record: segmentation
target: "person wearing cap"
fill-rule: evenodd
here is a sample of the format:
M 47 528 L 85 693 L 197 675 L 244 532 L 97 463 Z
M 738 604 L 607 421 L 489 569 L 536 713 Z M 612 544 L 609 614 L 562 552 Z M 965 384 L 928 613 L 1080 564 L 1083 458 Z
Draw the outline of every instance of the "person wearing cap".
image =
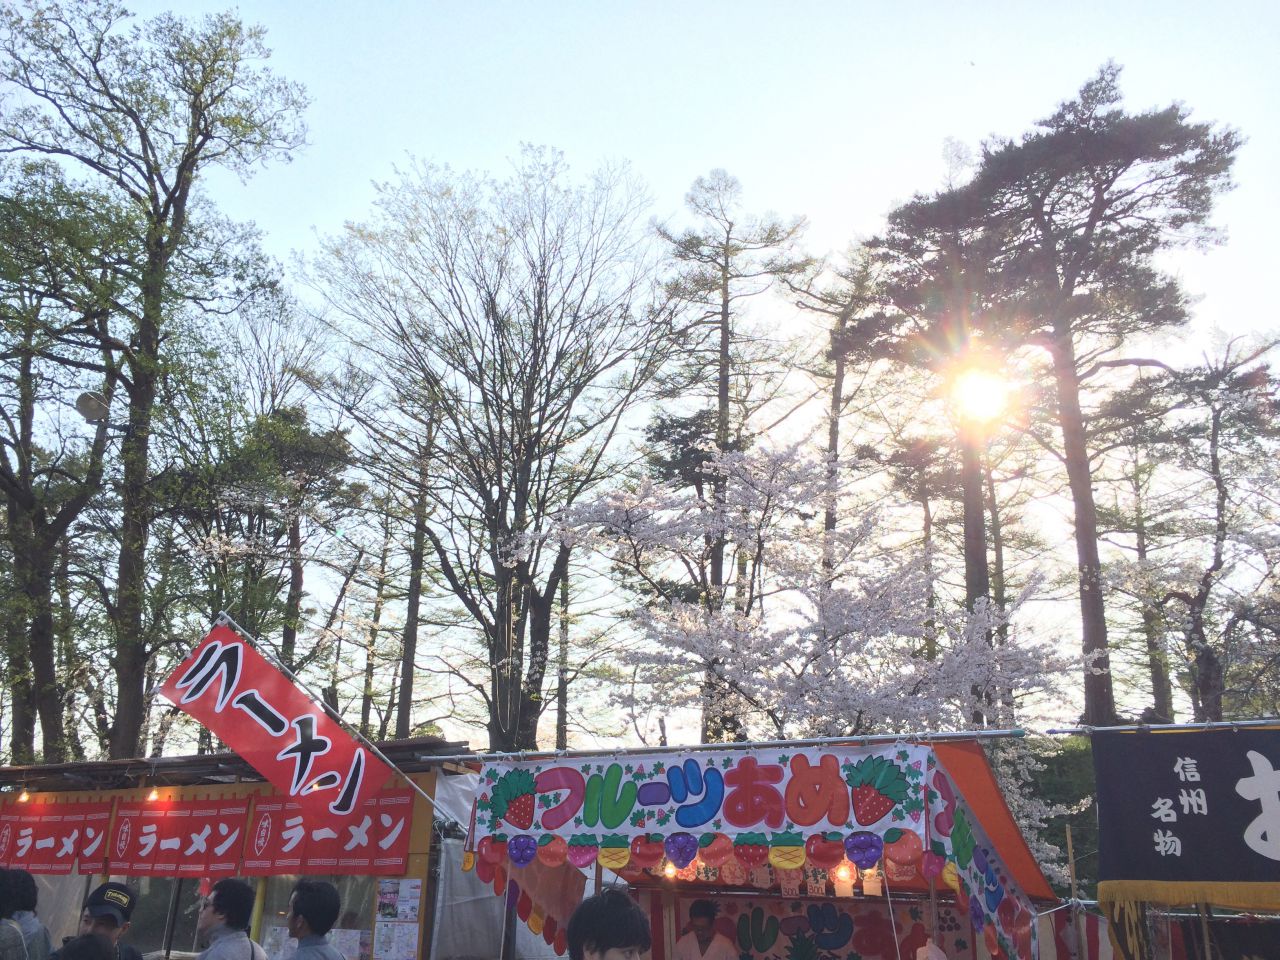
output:
M 47 960 L 52 950 L 51 937 L 48 930 L 38 917 L 36 913 L 38 894 L 37 886 L 34 878 L 28 871 L 20 869 L 9 869 L 8 874 L 11 891 L 13 910 L 12 918 L 23 934 L 28 960 Z
M 297 882 L 290 897 L 289 912 L 286 923 L 289 934 L 299 941 L 294 960 L 345 960 L 343 954 L 327 940 L 325 935 L 332 929 L 340 914 L 341 906 L 340 897 L 335 886 L 325 881 L 302 879 Z
M 114 960 L 143 960 L 138 949 L 120 940 L 129 929 L 131 915 L 137 901 L 137 894 L 124 883 L 108 882 L 96 887 L 86 900 L 82 913 L 78 932 L 81 937 L 91 934 L 103 936 L 114 945 Z M 62 960 L 60 950 L 51 955 L 50 960 Z
M 199 960 L 266 960 L 266 954 L 261 946 L 249 938 L 248 933 L 255 901 L 254 889 L 243 881 L 226 877 L 214 884 L 209 895 L 203 899 L 197 921 L 197 932 L 207 940 L 208 946 L 199 956 Z

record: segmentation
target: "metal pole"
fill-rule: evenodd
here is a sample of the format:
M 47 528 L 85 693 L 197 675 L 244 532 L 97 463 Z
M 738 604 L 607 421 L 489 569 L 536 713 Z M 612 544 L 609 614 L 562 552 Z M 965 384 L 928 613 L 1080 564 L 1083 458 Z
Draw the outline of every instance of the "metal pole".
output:
M 1070 887 L 1072 902 L 1071 906 L 1072 922 L 1076 934 L 1077 956 L 1083 951 L 1085 941 L 1081 924 L 1082 919 L 1078 891 L 1072 832 L 1070 824 L 1065 825 Z
M 176 914 L 180 900 L 180 891 L 183 884 L 183 878 L 179 877 L 174 879 L 170 896 L 164 931 L 162 937 L 162 945 L 163 955 L 166 959 L 170 957 L 176 924 Z
M 1088 736 L 1098 732 L 1156 732 L 1179 731 L 1232 730 L 1261 727 L 1280 727 L 1280 717 L 1264 718 L 1264 719 L 1183 724 L 1151 724 L 1100 726 L 1083 726 L 1072 728 L 1049 729 L 1044 732 L 1050 735 L 1077 735 Z
M 320 697 L 272 652 L 264 647 L 259 640 L 251 635 L 238 624 L 231 616 L 224 611 L 220 612 L 215 624 L 228 626 L 265 657 L 292 682 L 306 693 L 326 714 L 366 747 L 369 751 L 408 783 L 415 792 L 435 808 L 433 798 L 388 758 L 366 737 Z
M 916 734 L 871 735 L 862 737 L 826 738 L 719 743 L 707 743 L 655 748 L 647 746 L 639 747 L 606 748 L 589 750 L 564 750 L 474 753 L 443 756 L 421 755 L 416 758 L 420 762 L 441 763 L 464 763 L 517 761 L 543 759 L 566 759 L 668 753 L 775 748 L 858 746 L 885 743 L 926 743 L 938 741 L 1015 738 L 1025 737 L 1027 732 L 1019 727 L 996 730 L 960 731 L 933 731 Z

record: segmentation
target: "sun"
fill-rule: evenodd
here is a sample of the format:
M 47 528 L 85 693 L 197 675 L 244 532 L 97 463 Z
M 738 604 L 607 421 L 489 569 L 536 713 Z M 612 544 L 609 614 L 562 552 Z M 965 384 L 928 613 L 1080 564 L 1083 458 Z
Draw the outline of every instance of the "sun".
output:
M 971 368 L 960 371 L 951 382 L 950 397 L 953 409 L 962 421 L 979 424 L 988 424 L 1000 418 L 1007 411 L 1011 387 L 1007 380 L 999 374 L 987 369 Z

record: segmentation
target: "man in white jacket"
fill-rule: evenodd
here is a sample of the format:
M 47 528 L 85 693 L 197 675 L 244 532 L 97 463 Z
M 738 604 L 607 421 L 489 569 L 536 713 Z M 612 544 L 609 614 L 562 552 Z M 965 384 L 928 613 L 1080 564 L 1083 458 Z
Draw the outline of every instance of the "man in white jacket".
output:
M 739 954 L 729 939 L 715 930 L 715 919 L 719 909 L 711 900 L 700 899 L 693 902 L 690 907 L 689 931 L 677 941 L 672 960 L 738 960 Z

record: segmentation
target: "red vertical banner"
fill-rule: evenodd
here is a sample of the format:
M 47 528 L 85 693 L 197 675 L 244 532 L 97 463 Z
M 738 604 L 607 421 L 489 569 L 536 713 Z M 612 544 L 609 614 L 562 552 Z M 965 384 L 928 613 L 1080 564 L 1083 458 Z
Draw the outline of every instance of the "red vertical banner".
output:
M 108 840 L 114 804 L 111 801 L 84 805 L 84 825 L 79 846 L 77 860 L 77 869 L 81 874 L 103 873 L 108 853 Z
M 257 798 L 255 803 L 243 854 L 243 871 L 245 875 L 269 875 L 279 873 L 301 872 L 303 857 L 306 851 L 306 831 L 300 806 L 283 797 Z
M 146 804 L 141 801 L 122 801 L 117 804 L 115 821 L 108 843 L 108 864 L 110 873 L 129 875 L 150 875 L 150 862 L 141 840 L 141 836 Z
M 206 868 L 203 875 L 207 877 L 237 876 L 241 866 L 241 854 L 244 847 L 244 836 L 247 829 L 250 803 L 249 798 L 219 800 L 213 814 L 202 822 L 210 827 Z
M 15 846 L 15 840 L 21 815 L 20 804 L 6 803 L 0 806 L 0 867 L 8 868 L 11 864 L 11 855 Z
M 300 807 L 310 827 L 327 828 L 336 834 L 356 815 L 364 802 L 377 794 L 393 773 L 392 769 L 372 755 L 245 640 L 226 626 L 216 625 L 161 687 L 161 692 L 177 706 L 201 722 Z

